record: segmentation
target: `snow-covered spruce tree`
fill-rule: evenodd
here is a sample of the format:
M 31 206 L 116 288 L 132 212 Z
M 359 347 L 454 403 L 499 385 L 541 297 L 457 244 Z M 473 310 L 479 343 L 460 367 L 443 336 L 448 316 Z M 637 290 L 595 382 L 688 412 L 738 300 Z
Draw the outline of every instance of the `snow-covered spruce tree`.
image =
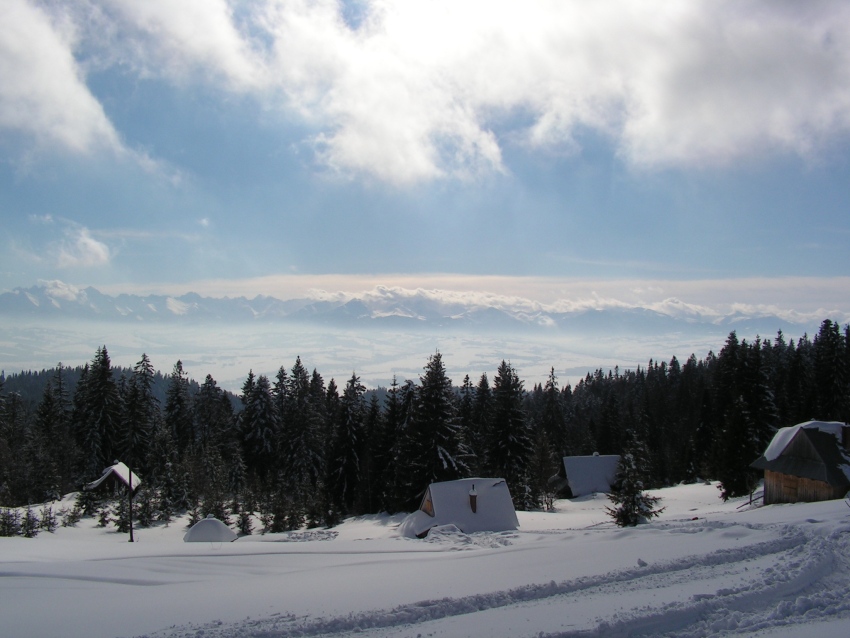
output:
M 620 457 L 615 483 L 608 497 L 614 506 L 605 509 L 619 527 L 633 526 L 645 522 L 663 512 L 664 508 L 656 508 L 661 499 L 644 493 L 644 481 L 649 463 L 647 450 L 632 430 L 627 430 L 625 448 Z

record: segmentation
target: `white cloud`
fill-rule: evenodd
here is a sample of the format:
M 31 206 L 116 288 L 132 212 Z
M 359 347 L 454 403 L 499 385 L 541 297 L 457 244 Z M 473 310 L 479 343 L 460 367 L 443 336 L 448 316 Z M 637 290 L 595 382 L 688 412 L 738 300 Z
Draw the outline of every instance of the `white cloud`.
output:
M 51 17 L 46 11 L 23 0 L 4 0 L 0 5 L 0 128 L 32 135 L 42 146 L 57 145 L 76 153 L 87 153 L 97 148 L 120 149 L 119 137 L 99 103 L 86 86 L 72 52 L 75 35 L 72 28 L 58 16 Z
M 45 293 L 49 296 L 55 299 L 61 299 L 67 301 L 76 301 L 81 298 L 85 298 L 85 292 L 74 286 L 58 280 L 38 280 L 37 284 L 45 287 Z
M 344 21 L 338 0 L 183 0 L 113 0 L 35 5 L 23 0 L 5 0 L 0 21 L 0 124 L 85 153 L 97 144 L 120 147 L 119 137 L 85 84 L 73 54 L 78 38 L 103 61 L 146 76 L 161 77 L 189 91 L 196 82 L 257 97 L 265 105 L 306 121 L 319 132 L 311 138 L 318 160 L 334 170 L 399 184 L 504 171 L 504 146 L 518 142 L 531 150 L 577 151 L 583 130 L 590 129 L 609 137 L 625 162 L 634 167 L 725 165 L 779 152 L 810 158 L 850 132 L 850 5 L 842 0 L 817 0 L 810 2 L 726 1 L 530 0 L 521 4 L 506 0 L 362 0 L 363 21 L 354 29 Z
M 242 90 L 268 85 L 267 74 L 262 57 L 252 49 L 252 42 L 241 34 L 235 23 L 234 10 L 226 0 L 183 0 L 176 2 L 169 0 L 104 0 L 103 6 L 108 15 L 104 18 L 116 20 L 114 35 L 122 42 L 112 41 L 109 45 L 125 47 L 127 55 L 121 60 L 137 67 L 145 74 L 160 75 L 183 81 L 198 73 L 215 83 L 223 79 L 231 89 Z
M 83 227 L 71 227 L 66 230 L 66 237 L 56 245 L 56 263 L 59 268 L 69 268 L 102 266 L 108 264 L 111 256 L 109 247 L 93 237 L 88 229 Z
M 532 2 L 434 0 L 426 3 L 373 0 L 365 23 L 354 32 L 343 22 L 333 1 L 275 0 L 266 14 L 266 25 L 275 40 L 275 62 L 281 84 L 296 107 L 323 118 L 329 130 L 317 138 L 322 158 L 331 166 L 374 174 L 384 180 L 403 182 L 502 169 L 501 141 L 493 131 L 510 125 L 512 115 L 530 116 L 531 125 L 517 132 L 530 147 L 576 148 L 575 131 L 586 126 L 611 136 L 625 160 L 635 166 L 721 164 L 775 150 L 807 156 L 827 143 L 831 135 L 850 131 L 850 6 L 837 1 L 800 4 L 713 2 L 536 1 Z

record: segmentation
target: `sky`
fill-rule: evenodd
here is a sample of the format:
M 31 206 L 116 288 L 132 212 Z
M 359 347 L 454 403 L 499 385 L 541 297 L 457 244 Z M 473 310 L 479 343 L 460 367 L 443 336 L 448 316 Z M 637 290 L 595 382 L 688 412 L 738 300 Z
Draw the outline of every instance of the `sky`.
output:
M 557 297 L 655 290 L 659 300 L 675 294 L 691 303 L 743 304 L 759 294 L 778 307 L 850 310 L 850 5 L 842 1 L 553 1 L 231 0 L 3 0 L 0 14 L 0 291 L 56 280 L 116 292 L 297 295 L 318 288 L 329 291 L 394 285 Z

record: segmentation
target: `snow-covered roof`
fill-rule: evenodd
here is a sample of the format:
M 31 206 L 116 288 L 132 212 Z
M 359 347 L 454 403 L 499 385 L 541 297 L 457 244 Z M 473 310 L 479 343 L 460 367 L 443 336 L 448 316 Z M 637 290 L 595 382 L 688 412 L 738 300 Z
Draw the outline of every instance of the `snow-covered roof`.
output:
M 238 535 L 221 521 L 210 515 L 198 522 L 189 529 L 184 536 L 184 542 L 231 542 L 237 539 Z
M 605 493 L 610 492 L 612 484 L 614 483 L 620 458 L 619 455 L 594 455 L 590 456 L 570 456 L 562 458 L 568 484 L 574 498 L 598 492 Z
M 84 491 L 93 490 L 97 488 L 104 482 L 111 477 L 121 481 L 125 485 L 129 485 L 130 478 L 132 477 L 132 486 L 134 493 L 141 484 L 141 480 L 135 473 L 131 472 L 127 466 L 122 462 L 118 462 L 104 469 L 100 478 L 84 486 Z
M 831 434 L 835 436 L 839 444 L 842 444 L 842 435 L 844 423 L 838 422 L 809 421 L 792 426 L 779 429 L 774 436 L 764 453 L 765 460 L 772 461 L 778 457 L 798 432 L 801 429 L 814 429 Z
M 518 528 L 519 524 L 506 481 L 500 478 L 471 478 L 434 483 L 428 487 L 420 509 L 404 519 L 398 529 L 403 536 L 421 536 L 432 527 L 453 524 L 465 533 L 484 531 L 504 531 Z M 475 500 L 475 511 L 472 510 L 472 496 Z

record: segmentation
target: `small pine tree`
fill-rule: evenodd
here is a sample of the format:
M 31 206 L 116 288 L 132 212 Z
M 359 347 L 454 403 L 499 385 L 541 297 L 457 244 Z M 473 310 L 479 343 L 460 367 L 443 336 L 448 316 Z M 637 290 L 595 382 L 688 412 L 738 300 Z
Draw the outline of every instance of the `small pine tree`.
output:
M 97 526 L 103 528 L 107 526 L 112 522 L 111 513 L 111 508 L 104 506 L 98 512 L 98 521 Z
M 262 525 L 261 533 L 264 534 L 268 532 L 272 531 L 272 526 L 274 519 L 273 513 L 264 507 L 260 512 L 259 518 Z
M 118 499 L 113 511 L 114 515 L 112 521 L 116 527 L 118 532 L 123 533 L 129 532 L 130 526 L 130 516 L 128 499 L 124 490 L 119 492 Z
M 92 491 L 80 491 L 77 496 L 74 507 L 81 511 L 82 515 L 87 516 L 95 516 L 100 509 L 101 504 L 101 500 L 98 494 Z
M 20 533 L 23 536 L 27 538 L 33 538 L 38 535 L 40 522 L 38 516 L 32 511 L 31 507 L 27 506 L 26 512 L 21 522 Z
M 10 537 L 19 535 L 21 532 L 21 521 L 19 512 L 15 509 L 8 508 L 0 509 L 0 537 Z
M 39 524 L 39 528 L 52 534 L 58 528 L 58 521 L 52 507 L 53 506 L 43 506 L 40 515 Z
M 189 520 L 187 526 L 189 529 L 202 519 L 200 505 L 196 500 L 188 510 L 189 516 Z
M 137 497 L 134 501 L 134 517 L 140 527 L 146 528 L 151 526 L 155 518 L 154 498 L 151 490 L 146 487 L 141 488 Z
M 648 461 L 645 446 L 636 436 L 632 430 L 627 432 L 627 446 L 620 458 L 614 487 L 608 497 L 615 507 L 605 508 L 608 513 L 619 527 L 632 526 L 645 522 L 663 512 L 664 508 L 655 509 L 661 498 L 648 495 L 643 491 L 645 485 L 644 481 L 648 466 Z
M 205 496 L 201 505 L 201 517 L 205 518 L 211 515 L 222 522 L 226 525 L 231 525 L 230 514 L 227 505 L 220 494 L 213 492 Z
M 237 526 L 240 534 L 244 536 L 251 535 L 253 531 L 253 520 L 250 512 L 243 509 L 239 512 L 238 517 Z
M 71 510 L 65 509 L 60 510 L 61 522 L 61 527 L 76 527 L 76 526 L 82 518 L 83 512 L 76 504 Z

